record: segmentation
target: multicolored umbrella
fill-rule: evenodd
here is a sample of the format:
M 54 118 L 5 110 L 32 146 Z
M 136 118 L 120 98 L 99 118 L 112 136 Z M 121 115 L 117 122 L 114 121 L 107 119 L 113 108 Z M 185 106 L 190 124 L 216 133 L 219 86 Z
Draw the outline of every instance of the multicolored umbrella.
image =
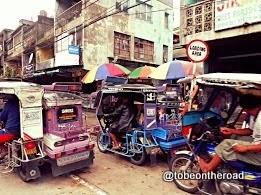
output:
M 163 64 L 157 67 L 149 76 L 151 78 L 161 80 L 173 79 L 177 79 L 185 77 L 193 74 L 193 69 L 194 65 L 193 63 L 188 61 L 174 60 L 174 61 Z
M 153 71 L 155 70 L 155 67 L 149 66 L 142 66 L 144 67 L 139 67 L 135 69 L 130 73 L 129 78 L 136 79 L 147 79 L 152 72 Z
M 83 77 L 82 82 L 88 84 L 86 83 L 91 83 L 98 80 L 103 80 L 107 78 L 109 76 L 125 76 L 129 74 L 130 72 L 128 69 L 120 65 L 111 63 L 107 63 L 109 64 L 103 64 L 99 66 L 98 66 L 91 70 Z

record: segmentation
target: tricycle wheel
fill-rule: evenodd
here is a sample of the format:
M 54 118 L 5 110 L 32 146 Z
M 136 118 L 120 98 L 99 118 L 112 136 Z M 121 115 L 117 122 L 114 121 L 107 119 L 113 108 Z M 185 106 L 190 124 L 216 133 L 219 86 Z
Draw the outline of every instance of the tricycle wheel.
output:
M 107 149 L 111 144 L 110 138 L 108 134 L 104 134 L 103 132 L 99 132 L 97 136 L 97 145 L 100 152 L 105 153 L 107 152 Z
M 130 158 L 131 163 L 135 164 L 133 165 L 138 165 L 138 166 L 142 165 L 146 162 L 148 154 L 147 156 L 147 153 L 145 147 L 140 145 L 136 145 L 135 147 L 137 148 L 135 149 L 140 151 L 140 153 L 135 153 L 135 155 Z
M 30 164 L 28 163 L 21 163 L 21 166 L 17 168 L 16 167 L 17 171 L 17 172 L 19 176 L 22 180 L 22 181 L 27 182 L 29 182 L 40 177 L 40 171 L 38 166 L 30 166 Z
M 178 173 L 187 172 L 187 173 L 192 172 L 197 173 L 201 170 L 200 169 L 197 162 L 191 162 L 191 157 L 190 155 L 182 154 L 177 154 L 176 156 L 172 158 L 169 165 L 170 171 L 174 173 L 174 172 Z M 179 180 L 178 178 L 174 178 L 173 176 L 173 181 L 179 189 L 180 189 L 189 193 L 196 193 L 201 185 L 202 184 L 201 181 L 197 180 Z

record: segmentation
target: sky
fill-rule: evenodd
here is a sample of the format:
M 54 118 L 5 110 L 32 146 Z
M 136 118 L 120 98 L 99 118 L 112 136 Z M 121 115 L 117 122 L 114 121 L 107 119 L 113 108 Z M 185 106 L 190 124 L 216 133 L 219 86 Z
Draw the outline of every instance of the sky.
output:
M 0 31 L 5 28 L 14 29 L 19 26 L 19 20 L 22 19 L 26 19 L 36 21 L 37 19 L 37 15 L 39 15 L 40 10 L 45 10 L 48 12 L 48 16 L 54 16 L 54 12 L 55 0 L 0 0 Z M 179 14 L 180 0 L 173 0 L 174 4 L 174 27 L 178 27 L 179 25 Z
M 15 28 L 19 26 L 19 20 L 22 19 L 26 19 L 36 21 L 37 17 L 37 15 L 39 15 L 40 10 L 46 10 L 48 14 L 48 16 L 54 16 L 54 12 L 55 0 L 0 0 L 0 31 L 5 28 L 15 29 Z
M 179 27 L 180 25 L 180 0 L 173 0 L 174 17 L 174 26 L 173 28 Z

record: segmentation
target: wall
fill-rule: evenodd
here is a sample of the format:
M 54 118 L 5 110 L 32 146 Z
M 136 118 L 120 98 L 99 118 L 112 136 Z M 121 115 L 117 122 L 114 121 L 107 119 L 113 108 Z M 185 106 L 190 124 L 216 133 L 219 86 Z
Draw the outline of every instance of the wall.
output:
M 42 62 L 52 58 L 54 58 L 54 52 L 53 48 L 37 48 L 36 51 L 36 56 L 37 62 Z
M 203 7 L 205 3 L 209 2 L 211 1 L 207 0 L 181 9 L 181 32 L 180 30 L 181 36 L 181 44 L 184 45 L 188 44 L 191 40 L 196 39 L 201 39 L 207 41 L 228 38 L 242 35 L 256 33 L 256 32 L 260 32 L 261 27 L 261 23 L 248 24 L 246 23 L 245 25 L 228 29 L 225 29 L 220 31 L 216 31 L 214 30 L 215 24 L 214 25 L 215 11 L 215 1 L 212 2 L 213 6 L 213 19 L 212 23 L 213 27 L 211 31 L 207 31 L 198 33 L 194 33 L 191 35 L 187 35 L 186 20 L 186 12 L 189 8 L 198 6 L 202 5 Z M 258 0 L 259 6 L 257 9 L 261 10 L 261 1 Z M 247 1 L 245 0 L 241 0 L 236 2 L 247 2 L 252 3 L 250 2 L 254 0 Z M 229 0 L 224 2 L 230 2 L 229 6 L 230 5 L 231 7 L 232 0 Z M 244 16 L 243 14 L 242 17 Z
M 172 58 L 173 44 L 173 37 L 172 28 L 173 24 L 172 17 L 173 19 L 171 7 L 167 6 L 164 4 L 156 0 L 153 0 L 149 3 L 153 6 L 153 10 L 160 10 L 168 8 L 169 18 L 169 29 L 165 29 L 164 24 L 164 17 L 165 11 L 152 13 L 152 22 L 145 21 L 136 19 L 135 15 L 135 8 L 128 10 L 128 14 L 123 13 L 109 17 L 100 21 L 94 25 L 92 25 L 85 29 L 84 44 L 83 56 L 84 68 L 88 70 L 102 63 L 108 62 L 108 57 L 114 57 L 114 31 L 126 34 L 131 35 L 132 48 L 130 49 L 133 50 L 134 48 L 134 37 L 145 39 L 154 42 L 154 61 L 149 63 L 158 64 L 162 64 L 163 60 L 163 45 L 168 45 L 168 59 L 171 60 Z M 106 9 L 97 5 L 93 7 L 86 13 L 94 15 L 102 12 Z M 101 5 L 108 7 L 112 6 L 114 2 L 101 1 Z M 139 61 L 134 59 L 134 52 L 132 51 L 130 60 L 135 61 Z M 134 5 L 137 1 L 134 0 L 130 1 L 130 5 Z

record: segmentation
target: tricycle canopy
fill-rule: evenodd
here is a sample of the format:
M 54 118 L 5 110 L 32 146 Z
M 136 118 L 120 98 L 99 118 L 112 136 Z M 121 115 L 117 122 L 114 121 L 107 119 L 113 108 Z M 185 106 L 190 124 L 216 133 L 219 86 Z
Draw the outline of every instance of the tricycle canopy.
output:
M 21 107 L 33 107 L 42 106 L 42 99 L 44 90 L 42 86 L 32 83 L 23 82 L 11 81 L 1 81 L 0 84 L 0 93 L 5 94 L 12 94 L 17 96 L 20 101 L 21 105 Z
M 36 84 L 24 82 L 10 81 L 1 81 L 0 84 L 0 94 L 7 94 L 16 95 L 19 100 L 20 110 L 20 131 L 21 137 L 25 140 L 29 140 L 33 139 L 42 138 L 43 136 L 43 130 L 42 107 L 42 101 L 44 90 L 41 86 Z
M 199 76 L 198 76 L 196 80 L 198 84 L 205 85 L 215 86 L 226 87 L 234 89 L 239 92 L 243 94 L 251 94 L 257 96 L 261 96 L 261 74 L 255 74 L 235 73 L 214 73 L 210 74 L 207 74 Z
M 205 119 L 211 117 L 215 117 L 219 119 L 219 123 L 223 125 L 228 124 L 235 118 L 234 116 L 242 112 L 242 108 L 238 105 L 239 97 L 246 94 L 249 94 L 257 97 L 257 102 L 261 96 L 261 75 L 259 74 L 228 73 L 213 73 L 199 76 L 196 79 L 196 81 L 199 86 L 199 90 L 194 100 L 193 100 L 198 106 L 197 111 L 188 112 L 183 119 L 183 126 L 191 125 L 199 123 L 200 119 Z

